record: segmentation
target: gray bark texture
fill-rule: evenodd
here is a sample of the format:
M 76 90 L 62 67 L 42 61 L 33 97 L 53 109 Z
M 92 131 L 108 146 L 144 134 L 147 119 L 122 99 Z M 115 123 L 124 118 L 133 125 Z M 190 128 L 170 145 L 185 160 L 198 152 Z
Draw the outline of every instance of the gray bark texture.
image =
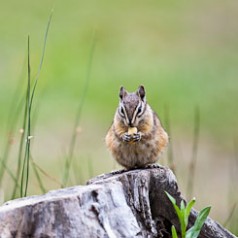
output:
M 171 225 L 174 225 L 179 232 L 179 223 L 173 207 L 171 203 L 165 194 L 165 191 L 169 192 L 176 200 L 178 204 L 184 199 L 179 192 L 175 176 L 170 169 L 163 167 L 141 169 L 126 171 L 119 171 L 99 176 L 90 180 L 86 186 L 77 186 L 48 192 L 47 194 L 39 196 L 34 196 L 13 200 L 6 203 L 0 207 L 0 238 L 25 237 L 45 238 L 49 237 L 96 238 L 112 238 L 123 237 L 127 238 L 142 237 L 171 237 Z M 208 217 L 199 236 L 201 238 L 234 238 L 235 236 Z M 190 216 L 190 227 L 196 218 L 197 212 L 193 209 Z

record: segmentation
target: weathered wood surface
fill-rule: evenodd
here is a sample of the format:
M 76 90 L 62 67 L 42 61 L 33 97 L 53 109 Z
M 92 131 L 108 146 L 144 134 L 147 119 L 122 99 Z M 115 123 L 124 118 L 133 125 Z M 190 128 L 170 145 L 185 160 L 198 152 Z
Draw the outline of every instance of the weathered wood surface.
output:
M 170 230 L 173 223 L 179 230 L 179 225 L 178 220 L 171 203 L 166 196 L 164 191 L 168 192 L 175 197 L 178 203 L 183 199 L 178 189 L 176 179 L 172 172 L 168 168 L 161 167 L 155 168 L 107 174 L 99 176 L 89 181 L 87 186 L 79 186 L 53 191 L 41 196 L 34 196 L 10 201 L 0 207 L 0 237 L 6 238 L 15 237 L 34 237 L 38 238 L 55 237 L 89 238 L 104 237 L 112 238 L 123 237 L 133 238 L 134 237 L 171 237 Z M 236 237 L 210 218 L 206 221 L 199 238 L 233 238 Z M 195 218 L 197 213 L 193 210 L 191 215 L 190 226 Z

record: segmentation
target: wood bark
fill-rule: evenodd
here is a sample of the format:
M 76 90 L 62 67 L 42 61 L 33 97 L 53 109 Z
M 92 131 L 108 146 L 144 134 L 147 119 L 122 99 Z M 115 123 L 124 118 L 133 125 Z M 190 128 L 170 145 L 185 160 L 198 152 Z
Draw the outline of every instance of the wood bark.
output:
M 179 191 L 176 179 L 172 171 L 164 167 L 153 168 L 124 171 L 119 171 L 99 176 L 90 180 L 86 186 L 77 186 L 48 192 L 47 194 L 39 196 L 33 196 L 14 200 L 6 203 L 0 207 L 0 237 L 8 238 L 15 237 L 34 237 L 38 238 L 55 237 L 92 238 L 96 237 L 111 238 L 124 237 L 129 238 L 138 237 L 171 237 L 171 225 L 174 225 L 179 232 L 179 222 L 172 205 L 165 194 L 165 191 L 169 192 L 176 200 L 178 204 L 184 199 Z M 221 238 L 223 237 L 232 238 L 236 237 L 212 219 L 208 218 L 205 223 L 199 237 L 202 238 Z M 190 227 L 196 218 L 197 212 L 192 210 L 189 221 Z

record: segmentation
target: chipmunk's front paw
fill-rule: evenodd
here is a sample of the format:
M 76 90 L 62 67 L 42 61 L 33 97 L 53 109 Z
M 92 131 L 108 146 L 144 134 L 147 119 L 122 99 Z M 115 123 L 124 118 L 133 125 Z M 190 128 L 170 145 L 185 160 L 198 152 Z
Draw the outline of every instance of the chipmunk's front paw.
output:
M 132 140 L 132 136 L 127 133 L 124 133 L 122 137 L 122 140 L 126 142 L 130 142 Z
M 132 137 L 133 142 L 137 142 L 141 140 L 141 134 L 139 131 L 138 133 L 134 133 Z

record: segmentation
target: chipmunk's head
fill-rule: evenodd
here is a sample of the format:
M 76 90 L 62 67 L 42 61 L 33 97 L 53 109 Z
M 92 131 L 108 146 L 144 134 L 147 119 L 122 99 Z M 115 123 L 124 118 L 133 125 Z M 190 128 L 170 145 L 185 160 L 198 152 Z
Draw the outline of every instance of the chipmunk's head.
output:
M 119 93 L 120 101 L 119 105 L 118 112 L 123 121 L 126 126 L 131 127 L 135 127 L 143 120 L 143 116 L 146 108 L 146 103 L 145 90 L 143 86 L 139 86 L 138 90 L 136 92 L 130 93 L 126 91 L 124 87 L 121 87 Z

